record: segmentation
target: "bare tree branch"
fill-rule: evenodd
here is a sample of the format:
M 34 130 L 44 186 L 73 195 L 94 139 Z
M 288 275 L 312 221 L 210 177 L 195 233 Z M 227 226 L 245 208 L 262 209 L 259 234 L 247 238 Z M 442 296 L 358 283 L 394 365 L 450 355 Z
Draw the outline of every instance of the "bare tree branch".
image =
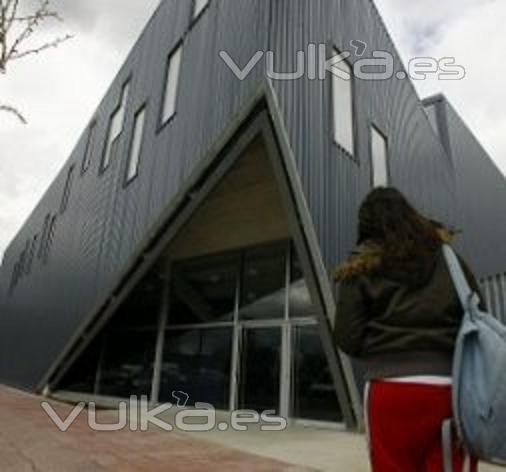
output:
M 12 114 L 19 119 L 19 121 L 23 124 L 27 124 L 27 121 L 23 115 L 17 108 L 13 107 L 14 106 L 0 104 L 0 112 L 6 112 Z
M 42 23 L 48 20 L 63 21 L 58 12 L 50 9 L 50 0 L 39 0 L 39 5 L 34 12 L 26 15 L 19 15 L 18 11 L 20 4 L 19 0 L 0 0 L 0 73 L 6 73 L 7 67 L 10 61 L 17 60 L 33 54 L 37 54 L 47 49 L 57 47 L 64 42 L 72 38 L 72 35 L 66 35 L 45 43 L 39 46 L 24 46 L 27 42 L 37 31 L 41 27 Z
M 50 0 L 38 0 L 38 5 L 31 11 L 21 11 L 21 4 L 26 4 L 26 0 L 0 0 L 0 75 L 6 74 L 8 66 L 11 62 L 22 59 L 32 55 L 36 55 L 51 48 L 56 48 L 73 37 L 69 34 L 57 37 L 41 44 L 31 40 L 40 29 L 44 22 L 51 21 L 64 22 L 62 18 L 57 11 L 50 8 Z M 26 120 L 16 107 L 0 104 L 0 112 L 7 112 L 17 117 L 23 124 Z
M 11 61 L 17 60 L 33 54 L 38 54 L 43 51 L 50 48 L 56 48 L 62 43 L 72 38 L 72 35 L 65 35 L 67 36 L 57 38 L 54 40 L 37 47 L 19 53 L 15 53 L 11 55 L 10 60 Z

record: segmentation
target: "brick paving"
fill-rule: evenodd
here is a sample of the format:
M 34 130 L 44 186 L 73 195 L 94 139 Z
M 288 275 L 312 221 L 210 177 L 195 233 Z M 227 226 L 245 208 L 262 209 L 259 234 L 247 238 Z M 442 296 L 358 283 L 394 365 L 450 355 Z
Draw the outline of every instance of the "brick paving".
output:
M 133 432 L 129 430 L 114 432 L 95 432 L 88 427 L 85 413 L 81 413 L 66 433 L 59 431 L 40 406 L 42 398 L 22 392 L 0 386 L 0 472 L 108 472 L 112 471 L 131 472 L 154 472 L 161 471 L 180 472 L 214 471 L 227 472 L 300 472 L 309 470 L 218 445 L 209 442 L 187 437 L 179 433 L 156 430 L 145 432 Z M 66 418 L 73 406 L 51 401 L 52 406 L 61 418 Z M 101 412 L 98 417 L 100 423 L 106 422 L 108 417 L 113 420 L 114 414 L 110 412 Z

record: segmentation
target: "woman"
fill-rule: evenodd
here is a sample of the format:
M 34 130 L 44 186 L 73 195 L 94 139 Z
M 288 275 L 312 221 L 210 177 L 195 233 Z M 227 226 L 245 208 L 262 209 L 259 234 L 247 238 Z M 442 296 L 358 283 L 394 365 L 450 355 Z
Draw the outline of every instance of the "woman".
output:
M 359 238 L 357 246 L 347 261 L 337 269 L 335 277 L 340 286 L 340 290 L 335 329 L 335 340 L 341 350 L 364 361 L 366 370 L 365 412 L 371 463 L 374 472 L 410 472 L 415 471 L 434 472 L 443 470 L 441 431 L 443 420 L 452 416 L 451 397 L 451 374 L 454 346 L 463 313 L 442 253 L 442 245 L 452 241 L 453 233 L 442 225 L 424 217 L 416 211 L 398 190 L 391 188 L 379 188 L 370 193 L 362 205 L 359 214 Z M 454 444 L 454 471 L 461 471 L 466 460 L 471 460 L 471 471 L 477 471 L 477 461 L 468 457 L 459 445 Z M 476 280 L 464 261 L 460 259 L 470 284 L 483 300 Z

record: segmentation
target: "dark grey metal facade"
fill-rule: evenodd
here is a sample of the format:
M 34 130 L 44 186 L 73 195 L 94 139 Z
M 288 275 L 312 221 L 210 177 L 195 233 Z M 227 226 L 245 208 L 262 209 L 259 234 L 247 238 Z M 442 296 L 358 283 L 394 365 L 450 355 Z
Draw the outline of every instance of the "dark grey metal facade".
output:
M 506 273 L 506 227 L 504 214 L 506 209 L 506 179 L 475 136 L 444 96 L 438 95 L 424 100 L 425 105 L 435 117 L 434 124 L 446 148 L 450 162 L 455 174 L 459 208 L 460 228 L 463 232 L 460 239 L 461 249 L 467 256 L 478 277 L 483 278 Z
M 295 68 L 296 51 L 306 49 L 309 42 L 350 51 L 350 40 L 359 39 L 367 43 L 369 50 L 384 50 L 393 53 L 397 70 L 402 70 L 400 58 L 371 0 L 215 0 L 196 21 L 192 21 L 190 0 L 165 0 L 158 8 L 91 119 L 97 123 L 91 165 L 83 175 L 80 171 L 89 131 L 84 131 L 71 157 L 5 253 L 1 274 L 0 351 L 0 381 L 30 389 L 38 386 L 80 325 L 106 300 L 149 238 L 196 168 L 223 142 L 228 127 L 240 117 L 266 79 L 266 66 L 262 60 L 244 81 L 238 80 L 219 57 L 219 51 L 227 51 L 237 64 L 245 65 L 257 51 L 273 50 L 276 70 L 289 71 Z M 323 262 L 328 270 L 345 257 L 354 244 L 357 205 L 371 188 L 370 127 L 372 123 L 388 137 L 391 184 L 401 188 L 425 212 L 452 225 L 462 225 L 460 197 L 470 183 L 472 192 L 488 185 L 489 173 L 482 171 L 483 181 L 472 181 L 479 158 L 464 160 L 457 173 L 410 80 L 355 81 L 355 154 L 351 158 L 332 141 L 331 82 L 303 78 L 293 81 L 271 81 L 302 186 L 301 198 L 307 205 Z M 41 236 L 46 215 L 56 215 L 53 241 L 47 262 L 35 257 L 30 273 L 21 278 L 12 294 L 9 289 L 14 267 L 26 245 L 37 234 Z M 167 57 L 182 40 L 184 49 L 176 116 L 165 127 L 158 127 Z M 104 174 L 99 171 L 109 119 L 117 105 L 123 84 L 130 78 L 131 86 L 124 127 L 116 157 Z M 134 114 L 143 104 L 147 104 L 145 137 L 138 177 L 125 187 L 124 183 L 127 149 L 130 144 Z M 474 251 L 473 241 L 492 241 L 489 227 L 480 227 L 467 218 L 462 226 L 473 225 L 463 252 L 484 273 L 505 262 Z M 73 164 L 76 169 L 66 211 L 59 214 L 68 170 Z M 485 210 L 498 215 L 494 231 L 506 231 L 506 225 L 499 204 Z M 454 146 L 458 154 L 460 134 L 456 130 Z M 476 206 L 489 205 L 476 198 Z

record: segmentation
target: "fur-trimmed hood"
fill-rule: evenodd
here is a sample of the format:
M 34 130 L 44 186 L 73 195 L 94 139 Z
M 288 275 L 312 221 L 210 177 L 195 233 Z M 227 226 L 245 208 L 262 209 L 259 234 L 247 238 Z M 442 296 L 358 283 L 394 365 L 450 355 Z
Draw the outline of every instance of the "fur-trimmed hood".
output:
M 350 256 L 344 263 L 337 267 L 334 273 L 334 281 L 341 282 L 348 279 L 362 275 L 370 274 L 381 268 L 384 264 L 384 251 L 382 246 L 371 241 L 367 241 L 355 247 Z M 394 279 L 405 279 L 408 283 L 412 282 L 416 283 L 427 277 L 428 273 L 422 274 L 415 270 L 415 261 L 408 261 L 403 267 L 390 268 L 389 273 Z M 437 231 L 443 244 L 450 244 L 454 238 L 454 233 L 446 229 L 438 229 Z

